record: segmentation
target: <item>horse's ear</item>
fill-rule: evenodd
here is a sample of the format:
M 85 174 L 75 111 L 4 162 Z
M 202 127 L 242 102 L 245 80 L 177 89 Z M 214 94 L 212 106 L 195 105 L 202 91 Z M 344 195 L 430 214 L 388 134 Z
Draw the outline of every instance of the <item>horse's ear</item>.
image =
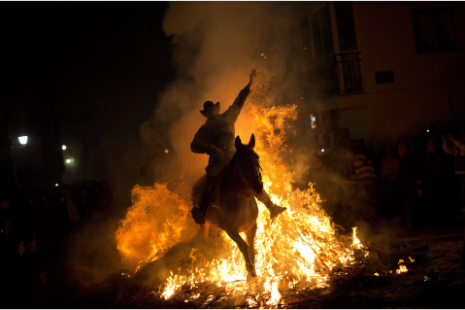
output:
M 250 139 L 248 146 L 249 144 L 249 147 L 254 148 L 255 144 L 255 138 L 253 132 Z
M 235 140 L 235 145 L 236 151 L 241 145 L 242 147 L 242 144 L 241 140 L 239 136 L 237 136 Z

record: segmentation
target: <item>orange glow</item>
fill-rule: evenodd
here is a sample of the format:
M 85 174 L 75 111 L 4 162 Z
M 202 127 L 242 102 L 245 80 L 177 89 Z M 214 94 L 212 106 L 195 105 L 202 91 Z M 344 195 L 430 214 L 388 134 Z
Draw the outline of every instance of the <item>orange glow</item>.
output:
M 187 228 L 186 222 L 188 213 L 190 206 L 177 195 L 169 190 L 166 184 L 156 184 L 152 187 L 147 187 L 136 185 L 132 191 L 132 200 L 133 204 L 122 221 L 116 233 L 117 248 L 122 256 L 127 262 L 135 264 L 148 262 L 154 259 L 158 253 L 172 246 L 181 241 L 183 234 Z
M 194 292 L 199 283 L 212 283 L 224 288 L 229 295 L 253 293 L 259 303 L 268 306 L 277 305 L 281 299 L 279 288 L 284 286 L 302 289 L 323 288 L 328 286 L 329 276 L 334 268 L 348 266 L 354 261 L 354 250 L 364 250 L 354 228 L 351 240 L 341 240 L 337 236 L 330 218 L 320 206 L 321 200 L 312 185 L 305 191 L 292 188 L 294 169 L 287 159 L 293 151 L 285 143 L 287 135 L 296 135 L 290 123 L 297 119 L 296 106 L 277 107 L 265 108 L 250 104 L 238 122 L 237 133 L 248 138 L 253 131 L 257 140 L 255 149 L 260 157 L 264 186 L 273 202 L 289 209 L 271 223 L 269 213 L 265 206 L 258 201 L 259 213 L 255 243 L 257 277 L 252 282 L 247 282 L 247 274 L 243 257 L 236 244 L 223 231 L 222 235 L 228 244 L 231 255 L 224 259 L 216 259 L 202 264 L 195 259 L 197 254 L 194 249 L 191 253 L 192 264 L 188 271 L 188 277 L 174 270 L 161 289 L 161 295 L 166 299 L 172 298 L 187 283 Z M 173 245 L 181 241 L 182 232 L 191 206 L 167 189 L 165 185 L 156 184 L 154 188 L 135 187 L 133 191 L 134 203 L 117 233 L 118 249 L 123 256 L 129 260 L 148 262 L 162 249 Z M 146 211 L 148 206 L 155 204 L 160 206 L 167 203 L 180 211 L 171 217 L 150 217 Z M 255 300 L 249 300 L 248 304 L 256 304 Z M 162 224 L 159 219 L 167 219 Z M 161 225 L 162 229 L 152 229 Z

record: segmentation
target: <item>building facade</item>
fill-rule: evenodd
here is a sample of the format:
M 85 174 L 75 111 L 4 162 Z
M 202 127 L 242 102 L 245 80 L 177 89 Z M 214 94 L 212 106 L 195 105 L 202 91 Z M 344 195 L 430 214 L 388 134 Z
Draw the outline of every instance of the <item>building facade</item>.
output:
M 303 70 L 307 73 L 309 86 L 317 94 L 310 105 L 319 121 L 318 129 L 326 133 L 341 130 L 347 132 L 351 138 L 361 139 L 378 150 L 383 140 L 415 135 L 435 124 L 442 130 L 458 129 L 465 124 L 465 94 L 462 89 L 465 79 L 463 71 L 465 63 L 465 24 L 461 22 L 465 17 L 465 4 L 460 2 L 323 2 L 299 3 L 295 15 L 299 19 L 297 40 L 300 47 Z

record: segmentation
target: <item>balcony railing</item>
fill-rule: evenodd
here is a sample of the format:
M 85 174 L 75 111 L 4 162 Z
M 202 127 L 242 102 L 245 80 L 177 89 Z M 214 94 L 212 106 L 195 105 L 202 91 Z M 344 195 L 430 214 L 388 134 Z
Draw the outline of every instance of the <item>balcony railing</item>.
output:
M 318 60 L 317 61 L 316 65 L 319 76 L 322 80 L 323 84 L 323 88 L 327 95 L 345 95 L 364 91 L 360 62 L 361 61 L 360 52 L 348 52 L 330 55 Z

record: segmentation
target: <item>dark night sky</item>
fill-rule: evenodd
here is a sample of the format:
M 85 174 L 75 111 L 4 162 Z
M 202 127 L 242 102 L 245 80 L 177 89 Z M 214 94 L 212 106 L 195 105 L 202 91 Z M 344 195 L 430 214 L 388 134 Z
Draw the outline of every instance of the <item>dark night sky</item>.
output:
M 113 168 L 108 159 L 111 153 L 122 153 L 124 149 L 118 147 L 130 141 L 135 149 L 139 136 L 139 126 L 151 116 L 157 102 L 157 96 L 176 75 L 171 60 L 172 45 L 162 30 L 162 20 L 168 3 L 161 2 L 4 2 L 0 11 L 2 58 L 0 65 L 1 79 L 8 92 L 21 98 L 39 80 L 48 80 L 55 96 L 60 123 L 60 134 L 64 143 L 70 145 L 79 140 L 88 139 L 80 153 L 86 155 L 82 159 L 88 169 L 85 175 L 75 175 L 76 179 L 89 178 L 118 178 L 108 174 Z M 131 182 L 138 182 L 137 177 L 133 177 Z
M 107 3 L 102 2 L 94 3 L 85 2 L 59 3 L 15 3 L 1 4 L 5 9 L 1 10 L 2 35 L 1 36 L 4 59 L 9 61 L 2 62 L 2 68 L 9 76 L 20 77 L 46 73 L 53 74 L 58 78 L 76 79 L 76 75 L 100 75 L 106 79 L 115 73 L 124 75 L 131 74 L 145 75 L 150 78 L 159 70 L 166 70 L 166 60 L 170 55 L 168 41 L 161 28 L 164 11 L 167 7 L 166 2 L 134 3 L 121 2 Z

